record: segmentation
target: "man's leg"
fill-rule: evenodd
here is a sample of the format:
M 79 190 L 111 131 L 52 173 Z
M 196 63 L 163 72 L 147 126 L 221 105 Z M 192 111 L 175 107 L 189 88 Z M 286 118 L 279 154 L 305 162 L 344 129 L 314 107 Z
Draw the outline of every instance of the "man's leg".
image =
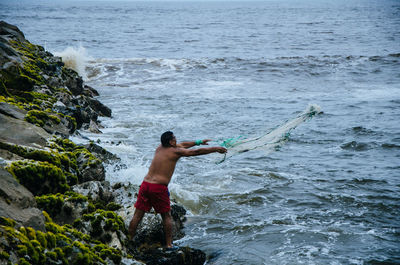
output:
M 163 222 L 165 236 L 166 242 L 166 246 L 167 248 L 171 248 L 172 246 L 172 219 L 171 212 L 169 211 L 165 213 L 161 213 L 162 218 Z
M 133 217 L 130 222 L 128 230 L 129 234 L 130 240 L 132 240 L 136 232 L 137 227 L 140 222 L 142 219 L 145 213 L 145 211 L 141 210 L 137 208 L 136 207 Z

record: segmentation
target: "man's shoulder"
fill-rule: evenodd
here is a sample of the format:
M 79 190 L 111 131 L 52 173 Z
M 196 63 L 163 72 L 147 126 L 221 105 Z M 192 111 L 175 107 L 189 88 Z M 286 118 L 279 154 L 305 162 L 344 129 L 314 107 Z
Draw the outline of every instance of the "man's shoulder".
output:
M 184 148 L 176 147 L 167 147 L 159 146 L 156 150 L 157 153 L 170 154 L 179 154 L 183 149 L 184 151 Z

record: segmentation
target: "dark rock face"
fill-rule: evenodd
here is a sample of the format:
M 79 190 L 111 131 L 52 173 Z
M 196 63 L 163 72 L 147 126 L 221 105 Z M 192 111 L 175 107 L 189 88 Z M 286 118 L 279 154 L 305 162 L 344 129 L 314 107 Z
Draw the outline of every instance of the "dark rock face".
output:
M 186 264 L 201 265 L 205 263 L 206 259 L 205 253 L 204 253 L 199 250 L 193 249 L 186 247 L 182 247 L 177 250 L 173 251 L 167 251 L 160 248 L 150 249 L 145 250 L 136 255 L 138 259 L 143 261 L 149 265 L 172 265 L 170 264 L 182 265 Z
M 16 26 L 9 24 L 4 21 L 0 21 L 0 35 L 9 35 L 13 36 L 20 41 L 24 41 L 25 40 L 25 36 L 24 35 Z
M 120 158 L 98 145 L 94 143 L 89 143 L 91 144 L 84 145 L 84 147 L 102 161 L 110 164 L 120 162 Z
M 34 117 L 29 117 L 27 121 L 40 126 L 50 133 L 54 133 L 66 137 L 77 129 L 84 127 L 86 129 L 99 127 L 98 115 L 111 117 L 111 110 L 95 98 L 99 94 L 96 90 L 88 86 L 84 86 L 82 78 L 73 70 L 65 67 L 60 57 L 55 57 L 40 46 L 29 43 L 17 27 L 2 21 L 0 25 L 0 77 L 2 81 L 0 88 L 0 96 L 4 97 L 0 101 L 11 102 L 20 108 L 29 112 L 35 110 Z M 100 132 L 100 130 L 91 130 L 93 131 Z
M 33 227 L 34 229 L 44 231 L 45 229 L 44 222 L 45 220 L 43 215 L 40 210 L 36 206 L 36 202 L 31 192 L 30 192 L 16 181 L 13 176 L 0 166 L 0 216 L 11 218 L 15 220 L 18 226 L 22 226 Z

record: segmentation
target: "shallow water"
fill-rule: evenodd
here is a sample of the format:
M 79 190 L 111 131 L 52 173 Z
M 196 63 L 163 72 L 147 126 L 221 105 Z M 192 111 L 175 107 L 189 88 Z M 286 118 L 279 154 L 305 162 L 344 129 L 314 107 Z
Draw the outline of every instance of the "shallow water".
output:
M 400 119 L 400 3 L 396 1 L 368 1 L 357 1 L 189 2 L 39 2 L 1 1 L 0 6 L 0 19 L 19 26 L 31 42 L 43 45 L 52 52 L 60 52 L 70 46 L 77 48 L 82 45 L 87 51 L 78 55 L 87 59 L 87 83 L 100 91 L 100 100 L 113 109 L 113 119 L 101 119 L 105 127 L 101 135 L 82 133 L 122 157 L 128 168 L 118 171 L 108 170 L 107 177 L 110 181 L 141 182 L 163 131 L 172 129 L 179 140 L 213 138 L 216 144 L 229 137 L 262 135 L 297 115 L 311 103 L 321 106 L 323 113 L 293 130 L 287 143 L 272 153 L 256 150 L 235 156 L 218 165 L 214 164 L 219 155 L 181 159 L 170 187 L 173 198 L 185 206 L 189 211 L 185 237 L 177 243 L 203 249 L 210 257 L 208 264 L 374 264 L 382 262 L 400 263 L 399 239 L 400 209 Z

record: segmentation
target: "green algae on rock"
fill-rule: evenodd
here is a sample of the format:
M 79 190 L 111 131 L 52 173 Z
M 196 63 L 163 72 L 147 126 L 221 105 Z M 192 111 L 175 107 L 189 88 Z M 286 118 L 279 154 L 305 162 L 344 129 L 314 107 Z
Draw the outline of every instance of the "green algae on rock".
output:
M 60 168 L 50 163 L 32 160 L 24 160 L 20 161 L 16 161 L 11 163 L 8 169 L 11 174 L 17 178 L 17 180 L 35 195 L 38 195 L 50 193 L 64 192 L 70 189 L 70 187 L 67 183 L 67 177 Z
M 16 27 L 1 21 L 0 43 L 1 45 L 0 62 L 3 66 L 0 70 L 0 100 L 14 104 L 28 111 L 37 111 L 29 114 L 26 118 L 27 121 L 42 127 L 49 121 L 50 125 L 44 128 L 52 133 L 52 125 L 59 124 L 68 129 L 70 134 L 84 125 L 86 128 L 90 128 L 90 123 L 98 124 L 98 115 L 111 117 L 111 110 L 94 98 L 98 93 L 92 88 L 83 85 L 83 79 L 73 70 L 65 67 L 61 59 L 44 50 L 43 47 L 31 43 L 25 39 L 23 33 Z M 59 128 L 56 132 L 65 136 L 65 132 Z
M 123 254 L 120 250 L 108 246 L 92 239 L 88 236 L 67 225 L 63 226 L 58 225 L 52 221 L 50 217 L 44 212 L 46 219 L 46 224 L 47 232 L 37 231 L 29 227 L 22 227 L 15 229 L 13 221 L 7 218 L 0 217 L 0 233 L 4 239 L 0 243 L 0 261 L 12 264 L 85 264 L 120 264 Z
M 20 161 L 12 162 L 7 169 L 19 180 L 21 184 L 27 187 L 30 191 L 36 195 L 41 194 L 63 192 L 69 190 L 69 186 L 86 181 L 95 179 L 98 180 L 104 180 L 104 167 L 101 161 L 97 158 L 83 146 L 78 146 L 68 139 L 54 138 L 48 143 L 48 150 L 34 149 L 6 143 L 0 141 L 0 149 L 7 150 L 17 155 L 30 160 L 31 161 Z M 56 185 L 52 188 L 47 189 L 45 188 L 50 185 Z M 46 189 L 39 192 L 36 188 Z M 56 174 L 51 176 L 48 174 Z
M 79 224 L 82 224 L 81 217 L 85 214 L 91 213 L 96 211 L 96 207 L 91 200 L 91 199 L 81 194 L 69 191 L 63 194 L 59 193 L 55 194 L 47 194 L 35 197 L 38 207 L 39 208 L 47 212 L 54 221 L 59 224 L 72 224 L 74 227 L 79 228 Z

